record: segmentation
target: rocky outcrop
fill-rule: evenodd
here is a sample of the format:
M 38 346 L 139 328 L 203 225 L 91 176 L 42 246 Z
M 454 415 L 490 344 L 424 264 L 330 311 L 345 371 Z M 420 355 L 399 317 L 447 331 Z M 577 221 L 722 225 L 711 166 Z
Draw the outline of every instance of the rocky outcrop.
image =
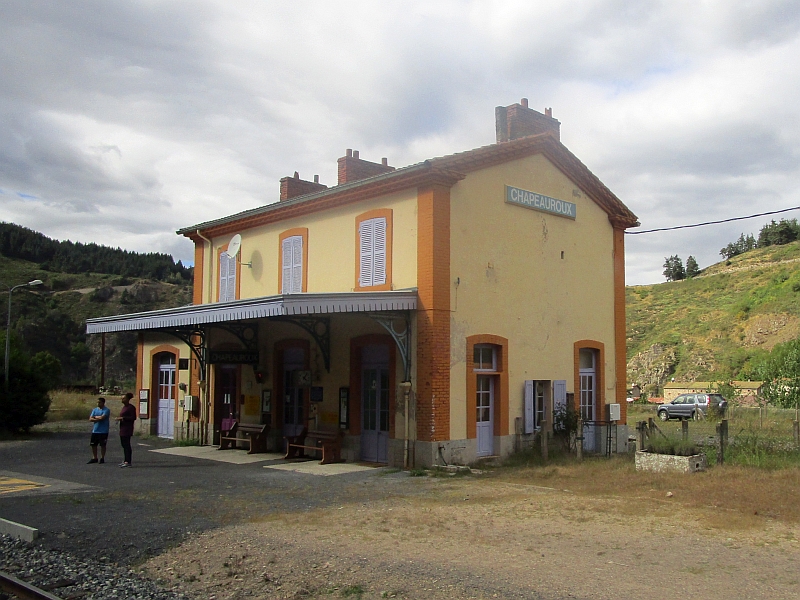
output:
M 654 344 L 648 349 L 635 355 L 629 360 L 627 365 L 628 381 L 639 386 L 641 390 L 649 395 L 653 394 L 662 387 L 674 371 L 678 359 L 673 348 L 659 344 Z

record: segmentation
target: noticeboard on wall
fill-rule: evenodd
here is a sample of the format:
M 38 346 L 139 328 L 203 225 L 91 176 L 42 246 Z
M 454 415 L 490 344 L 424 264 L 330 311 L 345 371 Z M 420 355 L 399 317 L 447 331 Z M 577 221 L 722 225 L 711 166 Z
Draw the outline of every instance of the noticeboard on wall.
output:
M 140 419 L 145 418 L 149 418 L 149 403 L 150 389 L 139 389 L 139 397 L 138 416 Z

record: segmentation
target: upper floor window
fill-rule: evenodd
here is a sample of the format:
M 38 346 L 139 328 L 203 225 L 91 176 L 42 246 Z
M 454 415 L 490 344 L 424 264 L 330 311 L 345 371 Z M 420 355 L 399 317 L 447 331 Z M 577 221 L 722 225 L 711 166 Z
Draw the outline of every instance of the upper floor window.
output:
M 482 344 L 480 345 L 475 345 L 473 352 L 473 371 L 497 371 L 497 353 L 496 346 L 487 344 Z
M 357 219 L 358 231 L 358 239 L 357 288 L 391 289 L 391 253 L 392 235 L 391 210 L 386 209 L 366 213 Z
M 284 232 L 279 236 L 280 250 L 279 254 L 280 260 L 280 283 L 279 288 L 281 294 L 295 294 L 307 291 L 307 282 L 308 232 L 307 228 L 295 228 Z
M 225 252 L 221 252 L 219 258 L 219 302 L 228 302 L 236 299 L 236 286 L 237 264 L 236 257 L 231 257 Z

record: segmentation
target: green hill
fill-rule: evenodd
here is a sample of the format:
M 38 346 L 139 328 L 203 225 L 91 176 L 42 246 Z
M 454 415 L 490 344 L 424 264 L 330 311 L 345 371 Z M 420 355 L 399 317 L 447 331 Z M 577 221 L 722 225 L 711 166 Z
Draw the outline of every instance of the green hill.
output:
M 766 353 L 777 344 L 800 337 L 800 241 L 784 245 L 755 249 L 709 267 L 692 279 L 646 286 L 635 286 L 626 288 L 628 381 L 639 384 L 649 395 L 659 395 L 664 383 L 674 377 L 676 381 L 724 381 L 739 378 L 742 371 L 755 356 Z
M 178 306 L 192 303 L 191 271 L 167 255 L 157 254 L 142 254 L 90 244 L 85 245 L 54 241 L 40 234 L 12 224 L 0 223 L 0 291 L 5 291 L 8 287 L 40 278 L 44 285 L 16 290 L 12 299 L 11 330 L 29 353 L 48 351 L 58 359 L 62 368 L 62 385 L 99 384 L 101 356 L 101 337 L 85 335 L 85 320 L 89 318 Z M 132 385 L 135 375 L 136 333 L 121 333 L 106 335 L 106 385 Z M 7 296 L 3 293 L 3 306 L 7 308 Z M 19 254 L 23 254 L 35 260 L 27 260 Z

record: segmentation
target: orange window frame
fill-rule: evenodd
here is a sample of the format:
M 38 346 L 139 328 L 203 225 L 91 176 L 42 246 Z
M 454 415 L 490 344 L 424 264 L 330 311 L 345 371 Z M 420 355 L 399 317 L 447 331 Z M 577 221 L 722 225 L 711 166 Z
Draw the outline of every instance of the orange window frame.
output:
M 580 415 L 580 349 L 590 349 L 596 351 L 595 376 L 596 380 L 595 407 L 596 420 L 605 420 L 605 412 L 601 409 L 605 408 L 606 399 L 605 390 L 605 345 L 600 341 L 586 339 L 574 342 L 573 355 L 574 376 L 573 385 L 573 407 Z
M 302 293 L 308 292 L 308 238 L 309 240 L 308 228 L 293 228 L 283 232 L 279 235 L 278 246 L 278 288 L 277 293 L 282 295 L 283 285 L 283 241 L 288 238 L 298 236 L 302 237 L 302 242 L 303 248 L 302 252 L 303 256 L 302 273 Z
M 393 289 L 392 274 L 393 222 L 392 221 L 393 213 L 392 209 L 375 209 L 361 214 L 356 217 L 355 226 L 355 291 L 387 291 Z M 361 286 L 359 281 L 360 275 L 361 260 L 360 227 L 361 223 L 374 218 L 385 218 L 386 222 L 386 255 L 385 262 L 386 281 L 384 284 L 375 286 Z

